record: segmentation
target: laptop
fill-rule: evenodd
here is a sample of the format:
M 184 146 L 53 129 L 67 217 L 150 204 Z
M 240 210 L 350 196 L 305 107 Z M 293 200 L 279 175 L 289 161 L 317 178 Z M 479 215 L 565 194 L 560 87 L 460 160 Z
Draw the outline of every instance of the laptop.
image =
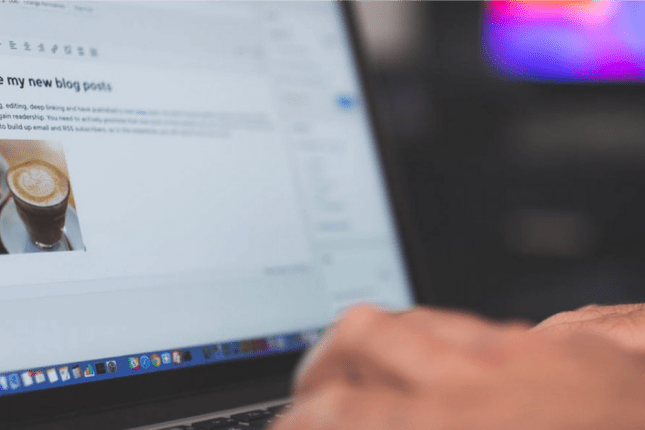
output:
M 380 140 L 370 108 L 350 7 L 341 3 L 65 2 L 23 0 L 0 3 L 0 428 L 64 429 L 265 428 L 288 406 L 291 374 L 302 353 L 314 345 L 327 325 L 344 309 L 359 302 L 372 302 L 397 311 L 414 305 L 414 287 L 422 276 L 411 222 L 395 180 L 392 152 Z

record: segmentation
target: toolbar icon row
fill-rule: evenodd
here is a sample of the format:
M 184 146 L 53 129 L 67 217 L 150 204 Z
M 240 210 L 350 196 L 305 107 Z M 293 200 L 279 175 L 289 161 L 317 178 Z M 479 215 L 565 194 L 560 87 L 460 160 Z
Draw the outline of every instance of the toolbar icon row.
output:
M 96 47 L 77 44 L 36 41 L 28 41 L 11 38 L 0 38 L 0 52 L 17 54 L 41 56 L 45 55 L 61 57 L 73 57 L 80 58 L 84 57 L 91 58 L 99 58 L 99 51 Z

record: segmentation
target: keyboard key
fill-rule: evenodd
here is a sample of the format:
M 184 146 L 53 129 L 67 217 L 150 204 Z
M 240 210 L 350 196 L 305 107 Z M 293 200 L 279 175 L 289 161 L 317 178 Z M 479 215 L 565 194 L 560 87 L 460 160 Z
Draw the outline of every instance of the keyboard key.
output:
M 236 426 L 239 424 L 238 421 L 225 417 L 220 417 L 212 419 L 198 422 L 192 424 L 193 427 L 200 430 L 208 430 L 220 428 L 228 426 Z
M 273 423 L 277 421 L 277 417 L 272 417 L 270 418 L 266 418 L 258 420 L 254 420 L 249 422 L 249 426 L 265 429 L 268 427 Z
M 291 408 L 291 404 L 287 402 L 287 404 L 280 405 L 267 408 L 268 411 L 278 415 L 283 414 Z
M 219 427 L 216 429 L 220 430 L 261 430 L 261 429 L 251 426 L 240 424 L 238 424 L 233 426 Z
M 273 416 L 273 413 L 265 410 L 254 410 L 249 412 L 232 415 L 231 418 L 237 421 L 242 422 L 251 422 L 249 421 L 264 419 Z

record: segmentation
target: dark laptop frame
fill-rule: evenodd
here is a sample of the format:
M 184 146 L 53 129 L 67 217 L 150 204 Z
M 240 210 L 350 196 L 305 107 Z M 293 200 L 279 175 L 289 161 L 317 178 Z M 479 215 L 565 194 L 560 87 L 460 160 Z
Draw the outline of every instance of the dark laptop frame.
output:
M 0 397 L 0 428 L 90 428 L 97 430 L 140 426 L 157 423 L 288 396 L 291 374 L 302 353 L 291 353 L 252 359 L 243 359 L 231 362 L 200 366 L 104 381 Z M 405 255 L 409 277 L 417 296 L 417 285 L 426 285 L 425 263 L 416 233 L 417 227 L 406 201 L 405 190 L 396 171 L 398 165 L 394 144 L 385 140 L 382 131 L 377 123 L 363 56 L 359 41 L 351 3 L 342 3 L 342 8 L 350 35 L 352 48 L 355 56 L 371 121 L 380 151 L 381 166 L 386 178 L 391 206 L 394 211 L 402 249 Z

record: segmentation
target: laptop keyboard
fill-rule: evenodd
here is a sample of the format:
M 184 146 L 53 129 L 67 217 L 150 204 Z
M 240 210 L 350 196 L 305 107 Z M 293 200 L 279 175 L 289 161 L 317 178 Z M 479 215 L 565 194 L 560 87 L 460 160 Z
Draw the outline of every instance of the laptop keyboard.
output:
M 267 428 L 286 410 L 292 406 L 288 403 L 263 409 L 258 409 L 229 416 L 218 417 L 202 421 L 198 421 L 188 425 L 184 425 L 169 427 L 162 430 L 209 430 L 213 429 L 224 430 L 262 430 Z

